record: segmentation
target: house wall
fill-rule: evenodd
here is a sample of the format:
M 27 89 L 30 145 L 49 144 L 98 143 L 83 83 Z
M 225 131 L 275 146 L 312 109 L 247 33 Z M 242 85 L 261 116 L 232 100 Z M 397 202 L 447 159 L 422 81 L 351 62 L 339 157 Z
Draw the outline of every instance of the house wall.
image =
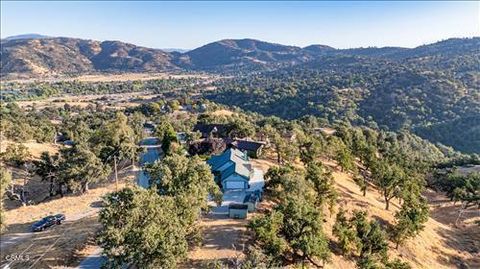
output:
M 248 187 L 248 180 L 243 177 L 239 175 L 234 173 L 222 181 L 222 185 L 223 189 L 226 189 L 227 183 L 227 182 L 231 181 L 238 182 L 242 182 L 244 186 L 244 189 L 247 189 Z

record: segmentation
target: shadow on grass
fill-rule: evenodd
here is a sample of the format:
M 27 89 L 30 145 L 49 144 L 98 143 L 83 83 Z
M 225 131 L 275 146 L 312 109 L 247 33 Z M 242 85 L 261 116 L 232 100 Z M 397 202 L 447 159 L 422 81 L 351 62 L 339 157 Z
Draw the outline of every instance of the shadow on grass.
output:
M 458 268 L 480 268 L 480 228 L 474 224 L 469 226 L 459 227 L 453 227 L 450 229 L 439 228 L 437 232 L 443 238 L 443 242 L 448 248 L 463 252 L 465 257 L 458 255 L 453 255 L 449 253 L 442 253 L 440 262 L 452 265 Z

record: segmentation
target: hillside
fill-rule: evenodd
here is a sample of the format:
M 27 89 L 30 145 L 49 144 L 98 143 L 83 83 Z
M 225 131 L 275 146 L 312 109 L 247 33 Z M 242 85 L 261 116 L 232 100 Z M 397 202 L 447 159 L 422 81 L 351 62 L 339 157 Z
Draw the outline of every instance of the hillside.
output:
M 456 228 L 455 223 L 460 205 L 454 206 L 443 196 L 427 190 L 426 194 L 430 203 L 430 217 L 425 225 L 425 229 L 414 239 L 409 241 L 406 245 L 395 250 L 394 245 L 390 244 L 390 250 L 394 257 L 399 257 L 408 261 L 413 268 L 478 268 L 480 261 L 474 254 L 480 250 L 479 242 L 480 238 L 479 230 L 475 226 L 474 221 L 480 219 L 475 214 L 475 210 L 473 209 L 464 214 L 459 225 Z M 349 210 L 367 210 L 369 217 L 377 220 L 388 230 L 394 223 L 394 214 L 400 207 L 396 201 L 390 211 L 385 210 L 381 194 L 372 190 L 364 197 L 350 175 L 344 173 L 337 170 L 334 174 L 336 188 L 340 195 L 339 205 Z M 326 268 L 353 268 L 356 263 L 335 252 L 331 263 Z M 330 238 L 335 240 L 331 233 L 331 228 L 335 221 L 335 217 L 328 218 L 325 227 Z M 326 162 L 334 167 L 334 164 Z
M 479 217 L 475 215 L 475 209 L 467 210 L 456 227 L 455 223 L 460 205 L 455 206 L 444 196 L 429 190 L 424 193 L 430 202 L 430 217 L 425 224 L 425 229 L 416 237 L 397 249 L 392 242 L 388 245 L 391 258 L 397 257 L 406 261 L 414 268 L 477 268 L 480 264 L 480 260 L 474 255 L 479 249 L 480 234 L 474 223 Z M 204 244 L 189 253 L 189 260 L 182 268 L 188 268 L 204 266 L 213 260 L 229 261 L 234 264 L 236 259 L 244 257 L 242 251 L 231 247 L 235 245 L 240 246 L 249 240 L 249 235 L 245 228 L 248 220 L 216 219 L 210 216 L 202 218 L 205 239 Z M 323 160 L 324 164 L 332 169 L 336 189 L 339 195 L 337 210 L 341 208 L 351 211 L 356 210 L 367 210 L 369 218 L 379 221 L 386 230 L 391 228 L 395 220 L 394 214 L 401 207 L 395 200 L 390 211 L 385 209 L 382 195 L 377 191 L 372 189 L 364 196 L 350 174 L 342 172 L 334 162 Z M 332 254 L 331 261 L 324 266 L 328 269 L 343 268 L 355 268 L 355 262 L 352 258 L 346 257 L 339 251 L 336 238 L 332 233 L 332 228 L 335 222 L 335 213 L 325 212 L 326 219 L 323 227 L 332 247 Z M 255 165 L 266 171 L 270 167 L 277 166 L 273 160 L 264 159 L 252 161 Z M 259 205 L 260 211 L 271 210 L 273 203 L 268 199 Z M 249 220 L 262 214 L 256 212 Z M 228 230 L 229 237 L 224 237 Z
M 397 131 L 403 129 L 413 130 L 423 137 L 466 152 L 480 152 L 477 146 L 480 133 L 476 125 L 477 120 L 470 121 L 466 118 L 478 119 L 480 112 L 480 38 L 454 38 L 410 49 L 397 47 L 344 49 L 337 49 L 323 45 L 312 45 L 303 48 L 272 43 L 251 39 L 227 39 L 211 43 L 184 53 L 145 48 L 117 41 L 97 41 L 67 38 L 21 39 L 2 41 L 2 76 L 41 76 L 61 74 L 76 75 L 92 73 L 158 72 L 172 70 L 227 73 L 229 78 L 213 83 L 215 90 L 201 92 L 205 97 L 216 102 L 286 119 L 296 119 L 306 116 L 317 116 L 331 123 L 338 121 L 347 121 L 355 125 L 364 125 Z M 38 96 L 39 88 L 34 85 L 29 91 Z M 459 126 L 463 127 L 452 136 L 452 130 Z M 15 85 L 5 90 L 19 90 Z M 123 87 L 124 91 L 128 91 L 130 87 Z
M 134 45 L 116 41 L 107 41 L 101 42 L 97 41 L 67 38 L 44 38 L 40 39 L 16 39 L 9 41 L 2 41 L 2 51 L 1 55 L 2 67 L 1 71 L 3 75 L 11 74 L 30 75 L 40 75 L 49 73 L 60 74 L 81 74 L 95 72 L 142 72 L 171 70 L 176 68 L 171 62 L 173 57 L 168 53 L 155 49 L 140 47 Z
M 406 62 L 400 62 L 391 59 L 371 58 L 360 56 L 336 55 L 323 57 L 304 64 L 254 75 L 222 80 L 214 83 L 218 90 L 205 94 L 210 100 L 256 112 L 288 119 L 296 119 L 306 116 L 314 116 L 322 118 L 331 123 L 338 121 L 347 121 L 355 125 L 364 125 L 393 130 L 410 129 L 416 131 L 425 138 L 468 152 L 479 152 L 477 147 L 472 147 L 480 134 L 475 120 L 467 120 L 467 118 L 477 119 L 480 114 L 480 90 L 478 83 L 480 60 L 474 53 L 460 56 L 470 61 L 460 61 L 466 65 L 439 70 L 435 67 L 428 68 L 419 58 L 416 64 L 411 59 Z M 449 132 L 439 131 L 447 129 L 446 125 L 460 126 L 454 122 L 462 122 L 463 128 L 455 130 L 455 135 L 451 135 L 454 128 L 448 128 Z M 468 62 L 474 63 L 471 67 L 477 66 L 476 70 L 467 66 Z
M 49 36 L 42 35 L 38 34 L 30 33 L 32 34 L 24 34 L 12 36 L 7 37 L 1 40 L 4 41 L 16 40 L 27 39 L 37 39 L 48 38 Z
M 40 35 L 23 35 L 14 37 L 3 39 L 1 45 L 2 76 L 36 76 L 47 73 L 76 75 L 95 72 L 157 72 L 169 70 L 200 70 L 217 72 L 254 71 L 269 70 L 312 62 L 323 62 L 325 57 L 353 56 L 369 58 L 373 61 L 381 61 L 388 60 L 414 67 L 457 72 L 459 76 L 464 76 L 468 72 L 474 72 L 478 70 L 480 38 L 451 39 L 410 49 L 400 47 L 337 49 L 324 45 L 315 44 L 303 48 L 266 42 L 252 39 L 226 39 L 210 43 L 190 51 L 184 52 L 175 51 L 167 52 L 162 50 L 142 47 L 118 41 L 99 41 L 62 37 L 48 37 Z M 343 66 L 344 62 L 340 61 L 336 65 Z M 472 78 L 478 80 L 478 75 Z
M 188 67 L 192 67 L 196 69 L 204 69 L 237 67 L 273 66 L 287 63 L 292 64 L 304 62 L 313 58 L 308 52 L 298 47 L 276 44 L 250 39 L 234 40 L 230 39 L 211 43 L 188 52 L 180 58 L 182 62 Z

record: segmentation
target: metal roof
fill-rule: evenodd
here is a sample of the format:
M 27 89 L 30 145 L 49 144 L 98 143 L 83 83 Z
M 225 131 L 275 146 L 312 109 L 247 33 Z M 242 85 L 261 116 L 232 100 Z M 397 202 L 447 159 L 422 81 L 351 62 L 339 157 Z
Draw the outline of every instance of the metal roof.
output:
M 219 168 L 228 163 L 231 163 L 227 168 L 222 170 L 221 177 L 222 180 L 234 173 L 236 173 L 244 177 L 248 180 L 250 178 L 251 170 L 251 166 L 249 162 L 246 154 L 241 151 L 237 149 L 229 148 L 220 155 L 216 156 L 212 156 L 207 162 L 211 167 L 213 171 L 218 171 Z

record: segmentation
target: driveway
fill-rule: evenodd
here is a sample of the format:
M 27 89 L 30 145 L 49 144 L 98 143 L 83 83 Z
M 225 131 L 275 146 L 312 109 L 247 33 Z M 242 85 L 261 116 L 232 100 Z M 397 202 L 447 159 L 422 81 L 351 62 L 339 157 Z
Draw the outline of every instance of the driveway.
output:
M 261 169 L 254 168 L 253 174 L 250 180 L 249 185 L 250 183 L 250 188 L 246 190 L 228 190 L 223 193 L 223 200 L 221 206 L 216 206 L 214 202 L 210 200 L 210 205 L 213 207 L 212 214 L 228 214 L 228 206 L 233 203 L 243 203 L 245 197 L 247 193 L 252 192 L 258 190 L 262 190 L 264 186 L 264 175 Z
M 189 260 L 183 268 L 205 268 L 207 262 L 218 261 L 232 261 L 243 256 L 244 247 L 247 237 L 245 232 L 246 228 L 247 220 L 243 219 L 230 219 L 226 214 L 216 214 L 212 212 L 203 217 L 201 223 L 203 230 L 203 244 L 199 247 L 196 248 L 188 254 Z
M 146 164 L 153 163 L 158 160 L 161 159 L 162 155 L 161 145 L 157 138 L 153 137 L 148 137 L 141 141 L 140 146 L 146 150 L 140 155 L 140 159 L 139 163 L 141 167 L 136 169 L 137 175 L 137 181 L 138 185 L 144 188 L 148 188 L 150 184 L 148 175 L 142 169 Z
M 228 206 L 233 203 L 243 203 L 243 201 L 246 195 L 246 191 L 244 190 L 230 190 L 223 193 L 223 200 L 221 206 L 215 206 L 214 202 L 209 202 L 214 206 L 211 213 L 214 214 L 228 214 Z
M 262 170 L 258 168 L 253 168 L 253 174 L 251 179 L 250 180 L 250 188 L 246 191 L 252 192 L 256 190 L 263 190 L 264 186 L 264 175 L 263 170 Z
M 77 268 L 78 269 L 96 269 L 101 268 L 102 265 L 106 258 L 102 255 L 102 248 L 101 248 L 97 246 L 93 252 L 92 254 L 82 260 Z

